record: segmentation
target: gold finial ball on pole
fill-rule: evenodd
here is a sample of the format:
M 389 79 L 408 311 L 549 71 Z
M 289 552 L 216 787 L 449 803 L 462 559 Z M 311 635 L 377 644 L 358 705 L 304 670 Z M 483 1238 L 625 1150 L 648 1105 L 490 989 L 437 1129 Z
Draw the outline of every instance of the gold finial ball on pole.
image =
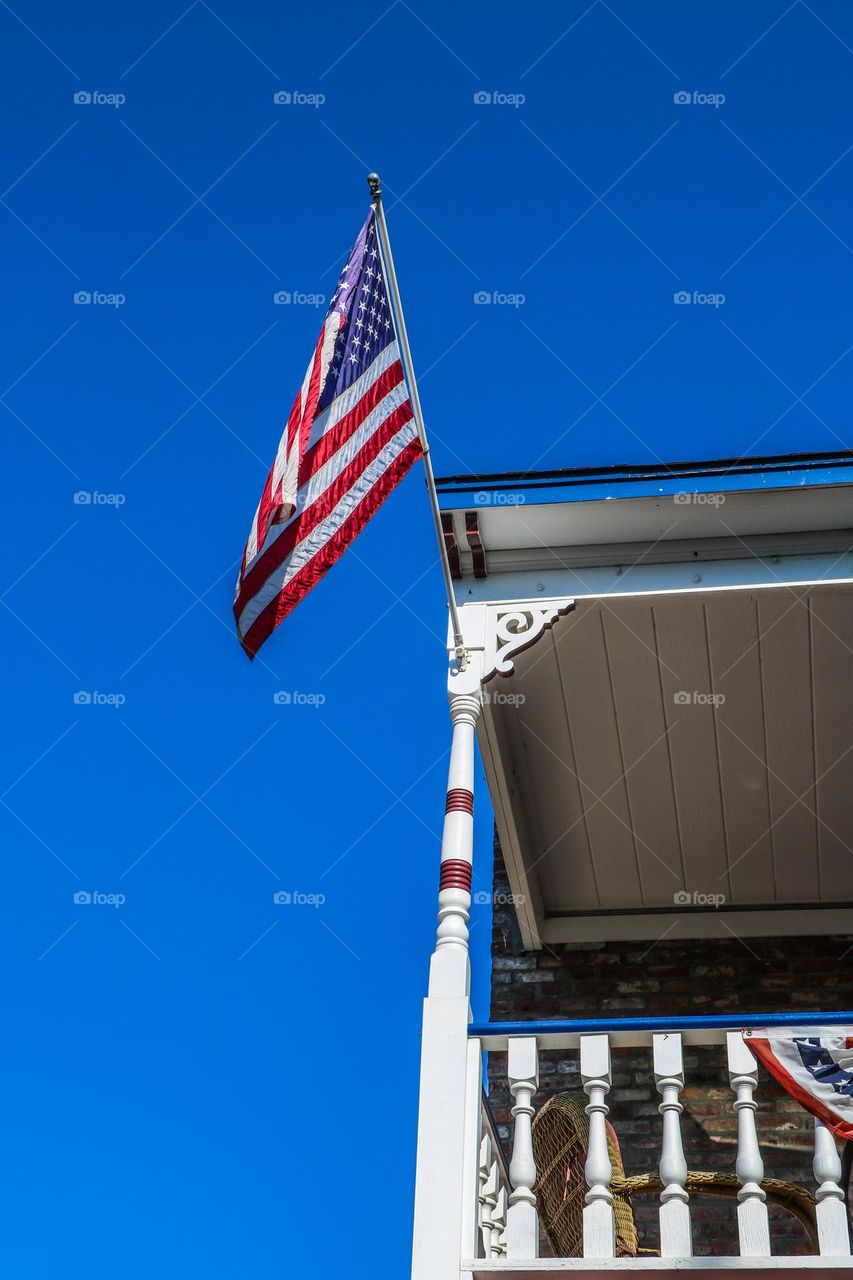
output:
M 373 172 L 366 176 L 372 199 L 376 202 L 380 200 L 382 195 L 381 180 L 377 173 Z

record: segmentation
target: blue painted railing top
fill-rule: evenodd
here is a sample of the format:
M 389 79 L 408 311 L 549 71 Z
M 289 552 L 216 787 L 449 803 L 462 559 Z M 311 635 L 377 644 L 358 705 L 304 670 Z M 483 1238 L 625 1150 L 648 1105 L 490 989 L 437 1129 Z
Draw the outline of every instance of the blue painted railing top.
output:
M 491 1036 L 517 1036 L 617 1032 L 716 1030 L 738 1030 L 771 1027 L 823 1026 L 853 1024 L 853 1011 L 817 1012 L 802 1012 L 692 1015 L 668 1018 L 664 1017 L 603 1018 L 487 1023 L 472 1023 L 469 1028 L 470 1038 L 483 1038 Z

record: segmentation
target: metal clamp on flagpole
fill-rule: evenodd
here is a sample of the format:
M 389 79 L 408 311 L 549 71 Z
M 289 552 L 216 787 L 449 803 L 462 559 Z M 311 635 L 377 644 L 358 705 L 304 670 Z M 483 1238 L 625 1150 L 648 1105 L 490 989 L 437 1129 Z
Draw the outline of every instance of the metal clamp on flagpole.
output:
M 456 657 L 462 671 L 467 668 L 467 651 L 465 646 L 453 587 L 453 583 L 441 521 L 441 516 L 428 442 L 397 281 L 382 201 L 381 181 L 378 174 L 370 173 L 367 179 L 376 214 L 380 244 L 384 261 L 399 342 L 402 363 L 410 394 L 414 418 L 422 448 L 426 482 L 432 515 L 439 546 L 447 596 Z

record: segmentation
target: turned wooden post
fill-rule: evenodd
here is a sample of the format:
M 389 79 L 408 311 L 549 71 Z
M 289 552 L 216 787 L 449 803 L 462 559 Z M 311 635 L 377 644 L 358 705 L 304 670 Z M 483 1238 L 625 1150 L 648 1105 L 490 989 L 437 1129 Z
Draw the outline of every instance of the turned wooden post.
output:
M 588 1185 L 583 1213 L 583 1248 L 585 1258 L 611 1258 L 615 1256 L 615 1228 L 610 1187 L 612 1170 L 607 1141 L 606 1120 L 609 1110 L 605 1100 L 611 1086 L 611 1069 L 609 1039 L 608 1035 L 586 1035 L 580 1037 L 580 1066 L 582 1083 L 589 1100 L 586 1110 L 589 1120 L 589 1145 L 584 1174 Z
M 442 843 L 436 945 L 431 959 L 428 995 L 424 1005 L 412 1265 L 412 1280 L 458 1280 L 461 1261 L 470 1255 L 476 1243 L 478 1139 L 475 1135 L 473 1060 L 467 1033 L 470 1020 L 468 931 L 473 843 L 474 732 L 479 712 L 483 653 L 472 652 L 463 672 L 451 660 L 448 683 L 452 737 Z
M 843 1192 L 839 1184 L 842 1173 L 842 1167 L 833 1134 L 818 1118 L 814 1118 L 814 1150 L 813 1169 L 815 1178 L 819 1185 L 815 1193 L 817 1204 L 816 1209 L 819 1249 L 820 1256 L 850 1256 L 850 1248 L 847 1209 Z
M 440 997 L 469 991 L 468 925 L 471 901 L 471 885 L 473 852 L 474 758 L 475 729 L 481 708 L 479 695 L 460 694 L 450 697 L 450 714 L 453 727 L 441 851 L 436 944 L 431 963 L 429 995 Z
M 498 1186 L 498 1168 L 497 1161 L 493 1159 L 491 1138 L 489 1134 L 484 1134 L 480 1149 L 479 1180 L 479 1223 L 484 1258 L 492 1257 L 492 1214 L 496 1205 Z
M 536 1199 L 533 1189 L 536 1178 L 536 1171 L 532 1140 L 533 1096 L 538 1086 L 538 1049 L 535 1037 L 510 1038 L 508 1054 L 508 1073 L 510 1091 L 516 1102 L 511 1111 L 515 1121 L 512 1158 L 509 1171 L 512 1188 L 507 1216 L 507 1257 L 521 1259 L 538 1257 L 538 1219 L 536 1209 Z
M 662 1144 L 659 1171 L 663 1187 L 660 1198 L 660 1237 L 662 1257 L 692 1257 L 692 1242 L 689 1197 L 685 1187 L 688 1172 L 683 1150 L 680 1119 L 683 1108 L 679 1098 L 684 1085 L 682 1042 L 680 1032 L 653 1035 L 653 1059 L 656 1084 L 662 1099 L 658 1109 L 663 1121 Z
M 507 1251 L 506 1231 L 507 1215 L 507 1190 L 505 1185 L 501 1184 L 497 1194 L 495 1207 L 492 1214 L 492 1236 L 491 1255 L 494 1259 L 505 1256 Z
M 758 1083 L 757 1062 L 740 1032 L 727 1032 L 728 1067 L 731 1086 L 735 1094 L 734 1107 L 737 1117 L 737 1144 L 736 1173 L 742 1186 L 738 1194 L 738 1219 L 740 1255 L 744 1257 L 770 1257 L 769 1224 L 765 1193 L 761 1186 L 764 1176 L 764 1167 L 757 1136 L 755 1113 L 757 1106 L 753 1096 Z

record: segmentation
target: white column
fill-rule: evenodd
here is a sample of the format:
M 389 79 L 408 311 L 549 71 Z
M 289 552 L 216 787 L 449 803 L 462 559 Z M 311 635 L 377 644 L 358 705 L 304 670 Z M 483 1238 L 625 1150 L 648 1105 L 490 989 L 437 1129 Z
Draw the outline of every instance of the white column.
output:
M 469 1194 L 473 1211 L 476 1183 L 465 1161 L 472 1160 L 475 1172 L 478 1153 L 466 1128 L 466 1094 L 470 1094 L 470 1060 L 468 1046 L 469 1001 L 468 918 L 473 841 L 474 729 L 480 709 L 481 654 L 472 654 L 464 672 L 452 667 L 449 682 L 452 735 L 446 811 L 443 833 L 437 940 L 430 966 L 429 993 L 424 1005 L 414 1217 L 412 1280 L 458 1280 L 464 1248 L 470 1249 Z
M 611 1086 L 611 1069 L 609 1039 L 608 1035 L 588 1035 L 580 1037 L 580 1067 L 582 1083 L 589 1100 L 586 1110 L 589 1120 L 589 1146 L 585 1169 L 585 1175 L 588 1186 L 583 1213 L 583 1250 L 585 1258 L 611 1258 L 615 1256 L 615 1230 L 610 1187 L 612 1171 L 607 1142 L 606 1120 L 609 1110 L 605 1100 Z
M 473 802 L 475 730 L 481 707 L 479 693 L 459 692 L 450 697 L 450 712 L 453 728 L 441 853 L 438 924 L 435 950 L 431 960 L 429 994 L 437 997 L 469 992 L 468 924 L 471 900 L 471 884 L 473 849 Z
M 769 1227 L 766 1195 L 761 1186 L 764 1176 L 764 1167 L 758 1142 L 755 1119 L 756 1104 L 753 1096 L 758 1083 L 757 1062 L 740 1032 L 728 1032 L 727 1037 L 728 1064 L 730 1083 L 735 1095 L 734 1107 L 737 1117 L 738 1130 L 736 1172 L 742 1187 L 738 1193 L 738 1222 L 741 1257 L 770 1257 Z
M 692 1257 L 692 1242 L 689 1197 L 685 1187 L 688 1172 L 683 1150 L 680 1119 L 683 1108 L 680 1102 L 680 1094 L 684 1086 L 682 1038 L 679 1032 L 653 1035 L 653 1059 L 656 1084 L 662 1100 L 658 1108 L 663 1120 L 662 1144 L 659 1172 L 663 1185 L 659 1217 L 660 1227 L 661 1257 Z
M 464 1259 L 476 1258 L 479 1230 L 479 1191 L 481 1148 L 481 1136 L 488 1137 L 484 1132 L 483 1114 L 482 1050 L 481 1040 L 472 1038 L 468 1040 L 467 1047 L 465 1103 L 465 1124 L 463 1148 L 462 1221 L 461 1253 Z
M 819 1250 L 820 1256 L 850 1256 L 850 1248 L 847 1208 L 839 1180 L 842 1175 L 842 1167 L 833 1134 L 819 1119 L 815 1118 L 813 1171 L 818 1185 L 815 1195 L 817 1203 L 816 1210 Z
M 532 1140 L 533 1097 L 539 1084 L 537 1043 L 535 1037 L 518 1037 L 509 1040 L 508 1065 L 509 1089 L 516 1102 L 511 1111 L 515 1121 L 513 1141 L 513 1152 L 509 1171 L 512 1188 L 507 1216 L 507 1257 L 514 1259 L 538 1258 L 538 1220 L 534 1190 L 536 1174 Z

